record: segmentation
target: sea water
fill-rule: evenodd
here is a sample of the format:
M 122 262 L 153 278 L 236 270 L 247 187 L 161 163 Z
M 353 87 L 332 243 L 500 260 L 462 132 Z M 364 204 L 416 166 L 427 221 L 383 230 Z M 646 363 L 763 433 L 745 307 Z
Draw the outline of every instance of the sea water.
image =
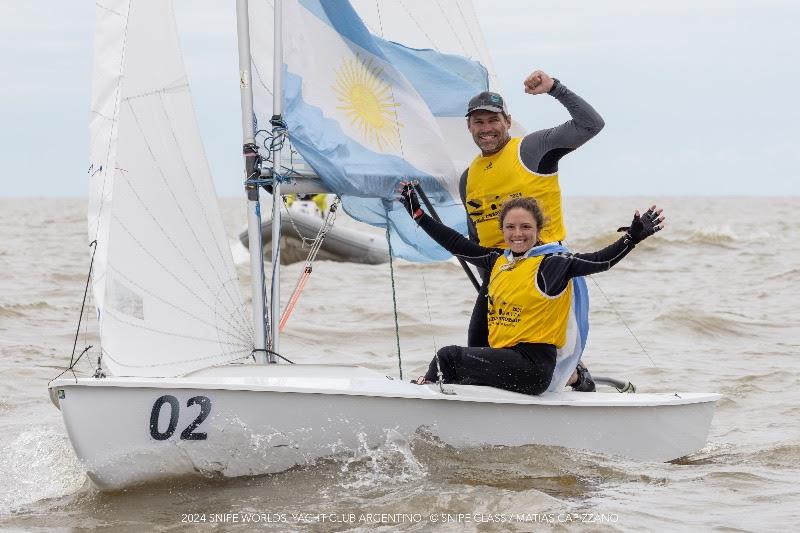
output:
M 705 448 L 671 463 L 649 463 L 543 446 L 454 449 L 423 433 L 407 440 L 388 432 L 380 447 L 367 445 L 277 474 L 246 478 L 197 477 L 173 479 L 123 491 L 99 493 L 87 479 L 72 450 L 59 412 L 49 401 L 46 383 L 64 369 L 72 352 L 89 263 L 84 200 L 69 199 L 0 198 L 0 529 L 58 529 L 108 528 L 116 531 L 181 530 L 202 526 L 223 532 L 255 528 L 278 531 L 440 530 L 445 531 L 528 531 L 545 527 L 567 530 L 745 530 L 794 529 L 800 521 L 800 272 L 799 198 L 597 198 L 567 198 L 568 245 L 575 251 L 597 250 L 616 239 L 615 229 L 655 201 L 667 212 L 667 229 L 640 245 L 613 270 L 591 277 L 591 331 L 585 360 L 594 374 L 631 380 L 641 392 L 706 391 L 722 394 Z M 282 352 L 293 361 L 359 364 L 400 378 L 389 266 L 318 262 L 282 338 Z M 436 348 L 463 343 L 475 292 L 456 263 L 416 264 L 396 260 L 394 269 L 403 379 L 421 375 Z M 245 296 L 250 294 L 247 256 L 237 239 L 247 217 L 243 200 L 220 201 Z M 78 354 L 87 345 L 97 346 L 96 326 L 89 311 L 77 339 Z M 283 267 L 282 294 L 286 301 L 302 269 L 298 264 Z M 88 354 L 77 367 L 90 373 L 95 362 Z

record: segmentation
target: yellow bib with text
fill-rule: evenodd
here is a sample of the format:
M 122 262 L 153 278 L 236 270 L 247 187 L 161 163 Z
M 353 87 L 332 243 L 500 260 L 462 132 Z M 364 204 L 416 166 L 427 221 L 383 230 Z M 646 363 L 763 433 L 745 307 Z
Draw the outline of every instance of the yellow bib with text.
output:
M 506 256 L 500 256 L 492 269 L 488 291 L 488 323 L 489 345 L 494 348 L 511 347 L 522 342 L 551 344 L 560 349 L 566 342 L 567 325 L 572 299 L 572 282 L 568 283 L 567 288 L 559 295 L 552 297 L 542 293 L 536 283 L 536 275 L 544 255 L 519 259 L 511 264 Z
M 501 208 L 508 199 L 518 197 L 534 197 L 542 209 L 545 221 L 540 234 L 541 243 L 546 243 L 565 240 L 566 232 L 563 221 L 561 193 L 557 173 L 544 175 L 533 172 L 525 167 L 520 158 L 520 148 L 521 138 L 511 138 L 505 146 L 498 152 L 489 156 L 479 156 L 474 159 L 468 170 L 466 185 L 466 210 L 476 228 L 480 245 L 487 247 L 506 248 L 498 221 Z

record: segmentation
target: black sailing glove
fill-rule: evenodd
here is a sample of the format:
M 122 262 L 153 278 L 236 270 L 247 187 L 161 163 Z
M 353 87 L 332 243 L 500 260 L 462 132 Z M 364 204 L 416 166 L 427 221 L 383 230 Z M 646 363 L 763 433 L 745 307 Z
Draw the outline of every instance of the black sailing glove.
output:
M 629 227 L 620 227 L 617 231 L 625 231 L 624 242 L 627 245 L 635 245 L 663 228 L 664 217 L 661 216 L 663 209 L 657 209 L 655 204 L 641 216 L 637 210 Z
M 415 220 L 419 219 L 422 216 L 423 212 L 421 208 L 418 196 L 414 187 L 410 182 L 401 182 L 402 187 L 400 191 L 400 195 L 399 200 L 403 205 L 411 217 Z

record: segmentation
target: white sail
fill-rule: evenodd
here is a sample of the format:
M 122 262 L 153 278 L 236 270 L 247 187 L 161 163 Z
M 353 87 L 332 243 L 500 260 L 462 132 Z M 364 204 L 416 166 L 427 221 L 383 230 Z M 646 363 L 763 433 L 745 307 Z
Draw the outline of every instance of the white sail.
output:
M 92 131 L 92 169 L 103 168 L 92 178 L 89 237 L 98 241 L 93 286 L 99 321 L 104 365 L 117 376 L 174 376 L 248 356 L 252 350 L 252 329 L 244 305 L 197 126 L 170 0 L 108 0 L 98 3 Z
M 108 235 L 108 222 L 111 211 L 112 189 L 116 155 L 118 119 L 124 50 L 124 36 L 128 18 L 129 0 L 108 0 L 96 3 L 96 26 L 94 38 L 94 74 L 92 82 L 92 97 L 90 127 L 90 160 L 89 175 L 90 189 L 88 201 L 88 233 L 90 242 L 96 240 L 96 250 L 94 256 L 92 281 L 94 302 L 98 311 L 103 307 Z

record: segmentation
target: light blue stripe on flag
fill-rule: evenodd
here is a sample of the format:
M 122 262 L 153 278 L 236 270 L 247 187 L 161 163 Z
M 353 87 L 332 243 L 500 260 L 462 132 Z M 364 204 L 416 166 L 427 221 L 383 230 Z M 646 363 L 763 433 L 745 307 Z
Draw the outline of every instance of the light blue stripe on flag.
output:
M 385 55 L 411 83 L 436 117 L 464 117 L 469 99 L 477 94 L 488 90 L 488 71 L 479 63 L 457 55 L 442 54 L 432 50 L 409 48 L 399 44 L 375 38 L 380 42 Z
M 390 63 L 399 70 L 417 91 L 431 110 L 434 116 L 464 116 L 467 104 L 472 97 L 481 92 L 488 90 L 488 70 L 478 62 L 453 54 L 444 54 L 428 49 L 415 49 L 390 41 L 369 33 L 358 15 L 347 0 L 327 0 L 321 3 L 314 0 L 300 0 L 302 5 L 321 20 L 329 25 L 342 36 L 365 50 Z
M 571 312 L 577 325 L 577 338 L 568 338 L 564 347 L 557 350 L 557 362 L 548 391 L 558 391 L 562 389 L 580 361 L 588 339 L 589 327 L 589 297 L 588 288 L 584 277 L 576 277 L 571 280 L 573 287 L 573 293 L 571 305 Z M 527 255 L 531 257 L 556 253 L 566 253 L 570 251 L 564 246 L 557 243 L 551 243 L 538 246 L 529 251 Z

